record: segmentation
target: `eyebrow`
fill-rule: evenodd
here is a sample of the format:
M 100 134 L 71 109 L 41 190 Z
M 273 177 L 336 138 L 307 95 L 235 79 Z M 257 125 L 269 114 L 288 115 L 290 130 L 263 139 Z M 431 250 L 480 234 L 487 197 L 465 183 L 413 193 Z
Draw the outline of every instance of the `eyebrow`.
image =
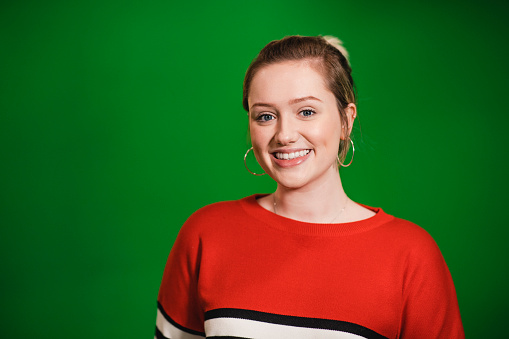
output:
M 307 96 L 305 97 L 293 99 L 289 101 L 289 104 L 293 104 L 298 103 L 304 101 L 311 100 L 315 100 L 321 102 L 323 101 L 313 96 Z
M 315 100 L 321 102 L 323 101 L 313 96 L 307 96 L 305 97 L 304 97 L 292 99 L 288 102 L 291 105 L 301 102 L 309 100 Z M 267 103 L 256 103 L 252 105 L 251 108 L 256 107 L 274 107 L 275 105 Z

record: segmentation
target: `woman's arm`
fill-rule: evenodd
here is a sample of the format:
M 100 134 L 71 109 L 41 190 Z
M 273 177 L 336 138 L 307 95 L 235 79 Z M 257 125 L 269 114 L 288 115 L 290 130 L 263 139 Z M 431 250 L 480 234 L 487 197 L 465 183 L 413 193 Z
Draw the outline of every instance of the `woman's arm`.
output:
M 194 219 L 192 216 L 183 226 L 179 233 L 168 258 L 158 296 L 158 305 L 156 325 L 156 338 L 187 339 L 205 338 L 203 323 L 204 325 L 203 311 L 201 307 L 198 295 L 197 287 L 199 271 L 200 253 L 201 251 L 199 237 L 193 226 Z
M 443 257 L 438 247 L 429 235 L 426 240 L 412 249 L 407 258 L 407 265 L 403 288 L 403 300 L 402 321 L 400 325 L 400 338 L 424 338 L 429 339 L 434 338 L 461 339 L 465 338 L 458 305 L 455 289 L 451 275 Z

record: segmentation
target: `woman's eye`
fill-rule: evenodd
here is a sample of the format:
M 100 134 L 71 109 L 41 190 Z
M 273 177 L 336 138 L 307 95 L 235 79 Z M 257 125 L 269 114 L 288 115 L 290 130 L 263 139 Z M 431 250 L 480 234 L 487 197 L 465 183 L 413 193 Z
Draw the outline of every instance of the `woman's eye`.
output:
M 257 120 L 262 122 L 266 122 L 274 119 L 274 117 L 272 115 L 268 114 L 260 114 L 262 115 L 258 116 Z
M 313 115 L 314 113 L 315 115 L 315 111 L 314 111 L 310 109 L 305 109 L 300 112 L 301 115 L 305 117 L 309 117 Z

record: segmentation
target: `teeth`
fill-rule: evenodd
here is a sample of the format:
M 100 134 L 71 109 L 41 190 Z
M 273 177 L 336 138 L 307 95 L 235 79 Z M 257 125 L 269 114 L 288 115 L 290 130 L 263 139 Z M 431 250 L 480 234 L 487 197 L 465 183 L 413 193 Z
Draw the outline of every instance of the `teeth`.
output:
M 280 152 L 275 153 L 276 158 L 280 159 L 289 160 L 293 159 L 307 155 L 310 151 L 311 150 L 305 150 L 301 151 L 288 153 L 284 153 Z

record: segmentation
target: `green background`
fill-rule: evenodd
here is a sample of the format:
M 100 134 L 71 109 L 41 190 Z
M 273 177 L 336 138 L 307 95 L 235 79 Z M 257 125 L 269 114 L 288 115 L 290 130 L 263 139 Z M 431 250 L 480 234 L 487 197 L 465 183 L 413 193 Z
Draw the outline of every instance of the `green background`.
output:
M 5 338 L 153 338 L 157 293 L 166 258 L 181 224 L 199 207 L 220 200 L 235 199 L 258 192 L 271 192 L 275 187 L 270 178 L 249 176 L 241 161 L 247 148 L 247 117 L 241 106 L 243 74 L 254 56 L 269 41 L 293 34 L 307 35 L 330 34 L 340 37 L 349 51 L 359 94 L 358 114 L 354 135 L 356 155 L 352 166 L 341 171 L 346 191 L 353 199 L 415 222 L 427 230 L 439 244 L 454 279 L 467 338 L 481 338 L 506 334 L 509 246 L 506 216 L 508 111 L 506 107 L 508 70 L 508 6 L 506 1 L 352 1 L 296 0 L 243 2 L 149 1 L 2 1 L 0 8 L 0 232 L 1 278 L 0 337 Z

